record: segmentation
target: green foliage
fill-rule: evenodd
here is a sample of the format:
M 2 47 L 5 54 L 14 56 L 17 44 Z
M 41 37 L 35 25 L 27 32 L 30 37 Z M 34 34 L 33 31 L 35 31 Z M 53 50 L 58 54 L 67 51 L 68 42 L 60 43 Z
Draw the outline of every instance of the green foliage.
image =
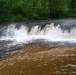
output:
M 47 19 L 52 18 L 59 18 L 72 17 L 76 17 L 76 0 L 0 0 L 0 21 L 18 21 L 33 20 Z

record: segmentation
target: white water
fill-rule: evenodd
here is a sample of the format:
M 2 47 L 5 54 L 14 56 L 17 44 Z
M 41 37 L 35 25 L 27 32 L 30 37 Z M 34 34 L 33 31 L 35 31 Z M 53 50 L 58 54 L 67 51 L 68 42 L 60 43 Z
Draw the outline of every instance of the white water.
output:
M 17 43 L 28 43 L 26 42 L 38 39 L 44 39 L 48 41 L 56 41 L 54 42 L 58 41 L 67 42 L 65 41 L 72 42 L 76 42 L 76 29 L 73 28 L 70 32 L 70 34 L 66 29 L 63 33 L 63 31 L 60 27 L 60 25 L 54 26 L 54 23 L 49 24 L 51 25 L 47 24 L 44 28 L 45 29 L 40 30 L 40 29 L 39 25 L 37 25 L 33 27 L 32 27 L 30 32 L 28 32 L 28 27 L 23 25 L 20 25 L 22 26 L 18 29 L 17 29 L 15 24 L 12 24 L 7 27 L 7 29 L 5 29 L 3 34 L 0 39 L 1 40 L 9 40 L 13 41 Z

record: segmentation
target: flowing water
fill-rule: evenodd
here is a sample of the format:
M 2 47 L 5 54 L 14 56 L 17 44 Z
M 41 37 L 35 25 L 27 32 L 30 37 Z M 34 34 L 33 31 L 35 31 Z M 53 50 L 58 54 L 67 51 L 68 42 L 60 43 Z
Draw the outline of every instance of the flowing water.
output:
M 58 48 L 63 47 L 61 48 L 66 47 L 75 47 L 76 45 L 76 20 L 74 19 L 67 19 L 63 20 L 56 20 L 43 22 L 39 22 L 25 23 L 6 23 L 0 24 L 0 58 L 5 57 L 6 57 L 15 53 L 19 51 L 24 48 L 30 44 L 35 44 L 33 45 L 44 43 L 48 46 L 50 47 L 54 47 Z

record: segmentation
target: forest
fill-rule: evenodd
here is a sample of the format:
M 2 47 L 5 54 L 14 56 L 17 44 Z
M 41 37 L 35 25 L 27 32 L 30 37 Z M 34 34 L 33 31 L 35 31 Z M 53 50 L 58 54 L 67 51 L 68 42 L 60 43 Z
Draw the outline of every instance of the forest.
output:
M 52 19 L 61 18 L 76 17 L 76 0 L 0 0 L 0 22 L 11 21 L 19 21 L 34 20 L 41 20 L 50 19 L 54 18 Z

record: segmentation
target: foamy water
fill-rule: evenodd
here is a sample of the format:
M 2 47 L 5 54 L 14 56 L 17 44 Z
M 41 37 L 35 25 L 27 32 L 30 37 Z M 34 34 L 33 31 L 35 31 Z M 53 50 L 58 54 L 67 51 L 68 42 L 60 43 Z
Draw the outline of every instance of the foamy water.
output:
M 70 32 L 67 30 L 65 30 L 61 29 L 60 24 L 59 24 L 55 26 L 54 27 L 54 23 L 50 23 L 52 24 L 46 24 L 44 28 L 42 30 L 41 27 L 38 25 L 36 25 L 32 27 L 31 28 L 29 32 L 29 27 L 24 25 L 21 25 L 20 28 L 16 28 L 16 24 L 12 24 L 8 25 L 8 27 L 4 30 L 2 35 L 0 39 L 1 40 L 10 40 L 15 42 L 16 43 L 20 43 L 20 42 L 24 43 L 28 43 L 26 42 L 38 39 L 43 39 L 49 41 L 53 41 L 57 42 L 55 41 L 67 42 L 65 41 L 72 42 L 76 42 L 76 29 L 74 28 L 71 29 Z

